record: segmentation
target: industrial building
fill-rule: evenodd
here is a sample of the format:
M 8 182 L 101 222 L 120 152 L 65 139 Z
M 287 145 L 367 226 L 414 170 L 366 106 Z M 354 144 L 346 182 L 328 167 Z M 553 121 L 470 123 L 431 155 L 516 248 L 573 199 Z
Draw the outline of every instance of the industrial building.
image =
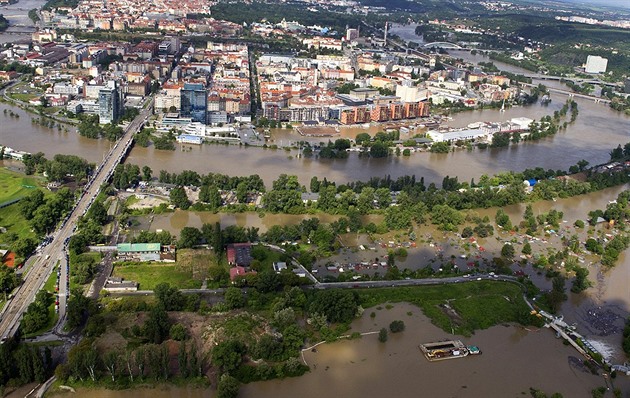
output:
M 601 73 L 605 73 L 607 68 L 608 59 L 598 56 L 588 55 L 585 67 L 585 73 L 592 73 L 596 74 Z

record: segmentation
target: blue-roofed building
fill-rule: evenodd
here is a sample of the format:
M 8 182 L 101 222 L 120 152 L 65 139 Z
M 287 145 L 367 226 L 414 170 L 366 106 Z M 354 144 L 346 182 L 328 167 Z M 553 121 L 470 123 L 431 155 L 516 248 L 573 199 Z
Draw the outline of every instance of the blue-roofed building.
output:
M 180 143 L 192 144 L 201 145 L 203 141 L 203 137 L 199 136 L 184 134 L 177 136 L 176 140 Z

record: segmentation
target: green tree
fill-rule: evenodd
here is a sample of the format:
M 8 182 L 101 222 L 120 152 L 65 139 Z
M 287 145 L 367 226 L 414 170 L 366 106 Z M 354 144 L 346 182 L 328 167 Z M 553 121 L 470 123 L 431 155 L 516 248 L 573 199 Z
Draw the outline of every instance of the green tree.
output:
M 532 248 L 530 243 L 526 241 L 522 249 L 522 253 L 526 255 L 531 255 L 532 253 Z
M 386 328 L 381 328 L 379 332 L 378 339 L 381 343 L 385 343 L 388 339 L 388 333 Z
M 233 309 L 240 308 L 244 307 L 246 302 L 241 289 L 234 287 L 228 287 L 226 290 L 224 298 L 225 298 L 225 302 L 229 308 Z
M 188 336 L 186 328 L 181 324 L 180 323 L 176 323 L 171 326 L 169 331 L 169 335 L 171 339 L 178 341 L 182 341 L 186 340 Z
M 171 189 L 170 195 L 170 199 L 173 205 L 182 209 L 185 210 L 189 208 L 191 204 L 190 200 L 189 200 L 183 187 L 176 187 Z
M 92 302 L 88 297 L 84 296 L 82 289 L 76 288 L 71 290 L 71 294 L 68 302 L 68 306 L 66 314 L 67 316 L 67 324 L 70 329 L 74 329 L 82 324 L 85 318 L 92 312 L 94 312 L 91 307 Z
M 575 269 L 575 278 L 573 281 L 571 289 L 572 293 L 579 293 L 585 290 L 591 286 L 591 282 L 588 280 L 588 276 L 589 272 L 587 268 L 577 266 Z
M 12 250 L 20 257 L 25 257 L 32 253 L 37 247 L 37 242 L 33 239 L 29 237 L 20 238 L 14 242 L 12 246 Z
M 463 215 L 458 211 L 454 209 L 447 205 L 434 205 L 431 214 L 431 219 L 433 224 L 438 225 L 440 229 L 451 231 L 457 231 L 457 226 L 463 223 L 464 219 Z
M 381 142 L 374 142 L 370 148 L 370 156 L 376 158 L 380 158 L 387 157 L 389 153 L 389 149 L 386 144 L 385 144 Z
M 217 210 L 221 206 L 222 202 L 221 196 L 219 190 L 216 186 L 210 185 L 203 185 L 200 190 L 199 199 L 203 202 L 208 203 L 209 207 L 213 210 Z
M 242 182 L 237 185 L 236 190 L 236 195 L 238 202 L 243 204 L 247 203 L 248 194 L 249 192 L 248 187 L 246 182 Z
M 151 181 L 152 177 L 152 169 L 148 166 L 144 165 L 142 169 L 143 179 L 145 181 Z
M 450 145 L 448 142 L 444 141 L 442 142 L 436 142 L 431 145 L 430 152 L 437 153 L 448 153 L 450 150 Z
M 401 332 L 405 330 L 405 325 L 404 321 L 400 320 L 396 320 L 392 322 L 391 322 L 389 326 L 390 331 L 393 333 L 397 333 Z
M 392 199 L 390 190 L 387 188 L 378 188 L 375 192 L 375 197 L 377 204 L 379 208 L 384 209 L 390 206 Z
M 512 244 L 507 243 L 505 244 L 504 244 L 501 251 L 501 255 L 506 258 L 513 258 L 515 254 L 515 250 Z
M 192 227 L 184 227 L 180 232 L 180 239 L 178 240 L 178 244 L 179 248 L 192 248 L 200 243 L 203 236 L 201 231 L 199 229 Z
M 238 396 L 238 392 L 240 387 L 240 384 L 238 380 L 226 374 L 223 374 L 220 379 L 217 388 L 217 398 L 235 398 Z
M 364 146 L 370 142 L 371 138 L 371 136 L 367 133 L 359 133 L 355 138 L 355 140 L 356 144 L 360 146 Z
M 610 152 L 610 159 L 611 161 L 620 160 L 624 158 L 624 154 L 623 149 L 620 144 L 617 147 Z
M 354 292 L 345 290 L 324 290 L 317 291 L 312 300 L 309 307 L 309 312 L 312 314 L 317 313 L 325 315 L 328 321 L 333 323 L 340 322 L 350 322 L 356 315 L 359 303 L 358 295 Z
M 16 273 L 14 268 L 11 268 L 3 264 L 0 267 L 0 292 L 4 293 L 6 301 L 6 295 L 10 292 L 15 288 L 20 285 L 21 281 L 21 275 Z
M 149 316 L 144 325 L 143 335 L 152 343 L 159 344 L 169 336 L 170 329 L 170 325 L 167 312 L 162 305 L 157 305 L 149 311 Z
M 182 309 L 184 305 L 185 300 L 181 292 L 176 287 L 172 287 L 169 283 L 164 282 L 159 284 L 155 286 L 154 291 L 156 297 L 160 306 L 163 307 L 165 311 L 178 311 Z
M 242 342 L 234 340 L 222 341 L 213 347 L 211 355 L 213 364 L 219 368 L 222 372 L 227 373 L 234 371 L 239 367 L 242 361 L 242 358 L 245 353 L 246 349 L 245 345 Z
M 104 225 L 108 219 L 108 215 L 107 210 L 103 204 L 101 200 L 97 200 L 91 205 L 89 210 L 87 216 L 92 219 L 100 225 Z

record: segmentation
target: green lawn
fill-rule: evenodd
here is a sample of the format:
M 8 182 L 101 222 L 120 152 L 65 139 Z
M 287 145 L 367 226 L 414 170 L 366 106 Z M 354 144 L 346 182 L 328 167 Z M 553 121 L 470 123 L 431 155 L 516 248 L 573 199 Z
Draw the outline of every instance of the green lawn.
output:
M 50 276 L 47 280 L 43 287 L 43 290 L 45 290 L 54 295 L 55 293 L 55 289 L 57 278 L 57 269 L 60 262 L 58 259 L 54 264 L 53 271 Z
M 484 329 L 500 323 L 511 322 L 518 322 L 520 315 L 530 312 L 523 299 L 520 287 L 512 283 L 479 281 L 465 283 L 434 286 L 424 286 L 375 289 L 362 289 L 358 291 L 363 307 L 367 308 L 388 302 L 409 302 L 421 308 L 434 324 L 446 331 L 450 332 L 452 327 L 457 334 L 469 335 L 478 329 Z M 448 304 L 454 311 L 448 311 L 444 304 Z
M 28 195 L 36 189 L 41 189 L 43 181 L 36 177 L 30 176 L 4 168 L 0 168 L 0 203 L 20 198 Z M 8 232 L 15 232 L 20 238 L 27 237 L 36 238 L 36 234 L 32 231 L 28 221 L 23 218 L 19 211 L 18 204 L 16 203 L 0 209 L 0 226 L 6 228 Z M 0 234 L 0 243 L 6 243 L 6 234 Z M 45 195 L 51 194 L 48 190 L 44 190 Z
M 156 285 L 164 282 L 181 289 L 200 288 L 203 281 L 193 279 L 191 269 L 187 267 L 186 268 L 176 265 L 165 265 L 153 263 L 151 264 L 127 265 L 116 265 L 113 272 L 113 276 L 121 277 L 125 280 L 139 282 L 139 290 L 153 290 Z
M 18 209 L 18 205 L 17 203 L 10 206 L 0 209 L 0 226 L 6 228 L 8 232 L 14 232 L 20 237 L 29 237 L 36 238 L 36 234 L 32 230 L 32 228 L 28 221 L 21 215 Z M 0 234 L 0 243 L 6 243 L 6 234 Z
M 10 200 L 16 199 L 27 195 L 35 189 L 37 189 L 40 185 L 37 178 L 24 175 L 24 174 L 6 169 L 0 169 L 0 204 Z
M 9 96 L 13 99 L 24 102 L 28 102 L 33 99 L 38 97 L 37 95 L 24 93 L 10 93 Z

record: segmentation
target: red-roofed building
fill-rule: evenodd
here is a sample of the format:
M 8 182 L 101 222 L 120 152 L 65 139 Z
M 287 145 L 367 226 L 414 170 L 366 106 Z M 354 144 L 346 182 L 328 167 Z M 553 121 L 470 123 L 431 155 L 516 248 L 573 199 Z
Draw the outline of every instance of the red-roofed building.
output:
M 249 271 L 246 270 L 245 267 L 240 266 L 236 266 L 231 268 L 230 269 L 230 279 L 233 283 L 236 277 L 249 275 L 256 274 L 256 271 L 253 270 Z
M 11 268 L 15 267 L 15 253 L 7 250 L 0 250 L 0 257 L 1 263 Z

